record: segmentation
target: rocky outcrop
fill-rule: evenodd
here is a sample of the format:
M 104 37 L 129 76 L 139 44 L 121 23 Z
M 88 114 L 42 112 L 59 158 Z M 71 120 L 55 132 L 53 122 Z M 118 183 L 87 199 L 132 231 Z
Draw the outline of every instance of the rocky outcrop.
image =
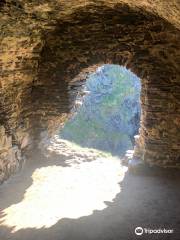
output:
M 0 4 L 0 93 L 0 115 L 1 137 L 0 157 L 1 167 L 1 179 L 5 179 L 20 166 L 22 161 L 20 156 L 28 145 L 41 137 L 53 132 L 66 120 L 74 103 L 75 96 L 79 90 L 86 75 L 93 70 L 95 65 L 101 65 L 105 63 L 112 63 L 125 66 L 142 79 L 142 94 L 141 98 L 142 110 L 140 136 L 135 149 L 135 157 L 142 159 L 146 162 L 153 165 L 179 167 L 179 158 L 180 154 L 179 139 L 180 116 L 179 107 L 180 98 L 179 93 L 179 41 L 180 34 L 179 1 L 147 0 L 142 1 L 126 0 L 106 0 L 98 1 L 88 0 L 51 1 L 3 0 Z M 9 154 L 15 157 L 10 158 Z

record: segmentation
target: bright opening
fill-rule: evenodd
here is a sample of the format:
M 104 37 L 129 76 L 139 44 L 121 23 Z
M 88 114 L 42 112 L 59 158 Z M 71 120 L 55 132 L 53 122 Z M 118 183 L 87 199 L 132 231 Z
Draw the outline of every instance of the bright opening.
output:
M 117 156 L 122 156 L 126 151 L 134 148 L 134 136 L 138 134 L 140 123 L 140 96 L 141 86 L 140 79 L 130 71 L 123 67 L 107 64 L 98 68 L 96 72 L 90 75 L 85 84 L 84 89 L 88 94 L 83 99 L 77 100 L 80 106 L 75 116 L 69 121 L 67 123 L 60 134 L 61 138 L 62 138 L 75 143 L 83 147 L 99 149 Z

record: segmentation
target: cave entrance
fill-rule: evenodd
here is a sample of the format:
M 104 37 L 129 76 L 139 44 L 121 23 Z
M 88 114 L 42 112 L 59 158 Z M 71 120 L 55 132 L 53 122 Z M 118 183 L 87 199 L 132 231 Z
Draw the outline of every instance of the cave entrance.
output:
M 86 148 L 92 148 L 118 156 L 124 155 L 127 150 L 133 150 L 135 141 L 133 136 L 138 135 L 140 124 L 140 120 L 141 108 L 140 103 L 141 81 L 134 73 L 122 66 L 111 64 L 106 64 L 98 67 L 93 73 L 89 74 L 81 90 L 76 97 L 75 105 L 72 116 L 60 132 L 60 138 L 64 139 Z

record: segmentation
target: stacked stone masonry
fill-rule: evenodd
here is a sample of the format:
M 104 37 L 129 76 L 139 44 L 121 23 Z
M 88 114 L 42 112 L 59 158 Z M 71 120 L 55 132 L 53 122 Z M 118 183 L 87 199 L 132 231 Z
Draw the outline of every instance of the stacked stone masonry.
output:
M 140 134 L 136 144 L 134 157 L 141 159 L 151 165 L 166 167 L 180 167 L 180 78 L 180 43 L 180 6 L 179 1 L 149 0 L 106 0 L 98 1 L 82 0 L 56 1 L 44 0 L 16 0 L 2 0 L 0 4 L 0 129 L 0 182 L 4 180 L 21 167 L 24 161 L 24 152 L 43 136 L 49 136 L 62 126 L 71 113 L 77 93 L 81 90 L 86 75 L 102 64 L 111 63 L 125 66 L 142 79 L 142 87 L 141 100 L 142 110 Z

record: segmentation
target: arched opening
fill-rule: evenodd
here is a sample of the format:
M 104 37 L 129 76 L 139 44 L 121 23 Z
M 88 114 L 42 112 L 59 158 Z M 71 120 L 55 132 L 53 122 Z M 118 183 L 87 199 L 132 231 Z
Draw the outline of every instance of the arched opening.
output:
M 65 119 L 69 118 L 69 114 L 75 103 L 76 96 L 79 88 L 83 83 L 86 78 L 86 75 L 93 71 L 93 66 L 105 64 L 117 64 L 125 67 L 130 70 L 140 78 L 142 89 L 141 93 L 142 111 L 140 135 L 136 140 L 135 152 L 133 158 L 138 159 L 150 166 L 171 167 L 178 167 L 178 163 L 179 153 L 175 153 L 174 149 L 178 149 L 178 143 L 174 144 L 170 140 L 175 130 L 172 121 L 177 125 L 177 121 L 172 119 L 172 110 L 175 114 L 178 105 L 175 97 L 176 93 L 172 89 L 172 85 L 177 86 L 178 67 L 172 63 L 178 60 L 178 55 L 175 49 L 178 45 L 178 41 L 175 29 L 170 24 L 158 17 L 148 12 L 142 12 L 134 8 L 130 8 L 123 4 L 118 4 L 113 7 L 105 6 L 101 7 L 90 5 L 78 9 L 76 13 L 71 14 L 66 18 L 58 23 L 50 34 L 45 35 L 45 43 L 41 55 L 39 66 L 38 74 L 33 84 L 33 89 L 32 93 L 34 114 L 32 119 L 34 132 L 38 135 L 43 133 L 45 136 L 54 131 L 54 129 L 60 125 L 64 125 Z M 170 38 L 175 44 L 169 44 Z M 170 102 L 173 104 L 174 108 L 171 108 Z M 41 95 L 41 101 L 37 98 Z M 164 69 L 164 65 L 169 66 Z M 171 59 L 173 53 L 173 62 Z
M 134 140 L 134 136 L 139 134 L 140 120 L 140 96 L 141 86 L 140 79 L 136 77 L 133 73 L 124 68 L 117 65 L 107 64 L 98 67 L 95 72 L 90 74 L 82 88 L 79 92 L 77 96 L 76 102 L 71 119 L 66 123 L 64 127 L 60 132 L 60 137 L 67 140 L 75 143 L 83 147 L 98 149 L 112 154 L 118 156 L 123 156 L 127 150 L 133 150 L 135 141 Z

